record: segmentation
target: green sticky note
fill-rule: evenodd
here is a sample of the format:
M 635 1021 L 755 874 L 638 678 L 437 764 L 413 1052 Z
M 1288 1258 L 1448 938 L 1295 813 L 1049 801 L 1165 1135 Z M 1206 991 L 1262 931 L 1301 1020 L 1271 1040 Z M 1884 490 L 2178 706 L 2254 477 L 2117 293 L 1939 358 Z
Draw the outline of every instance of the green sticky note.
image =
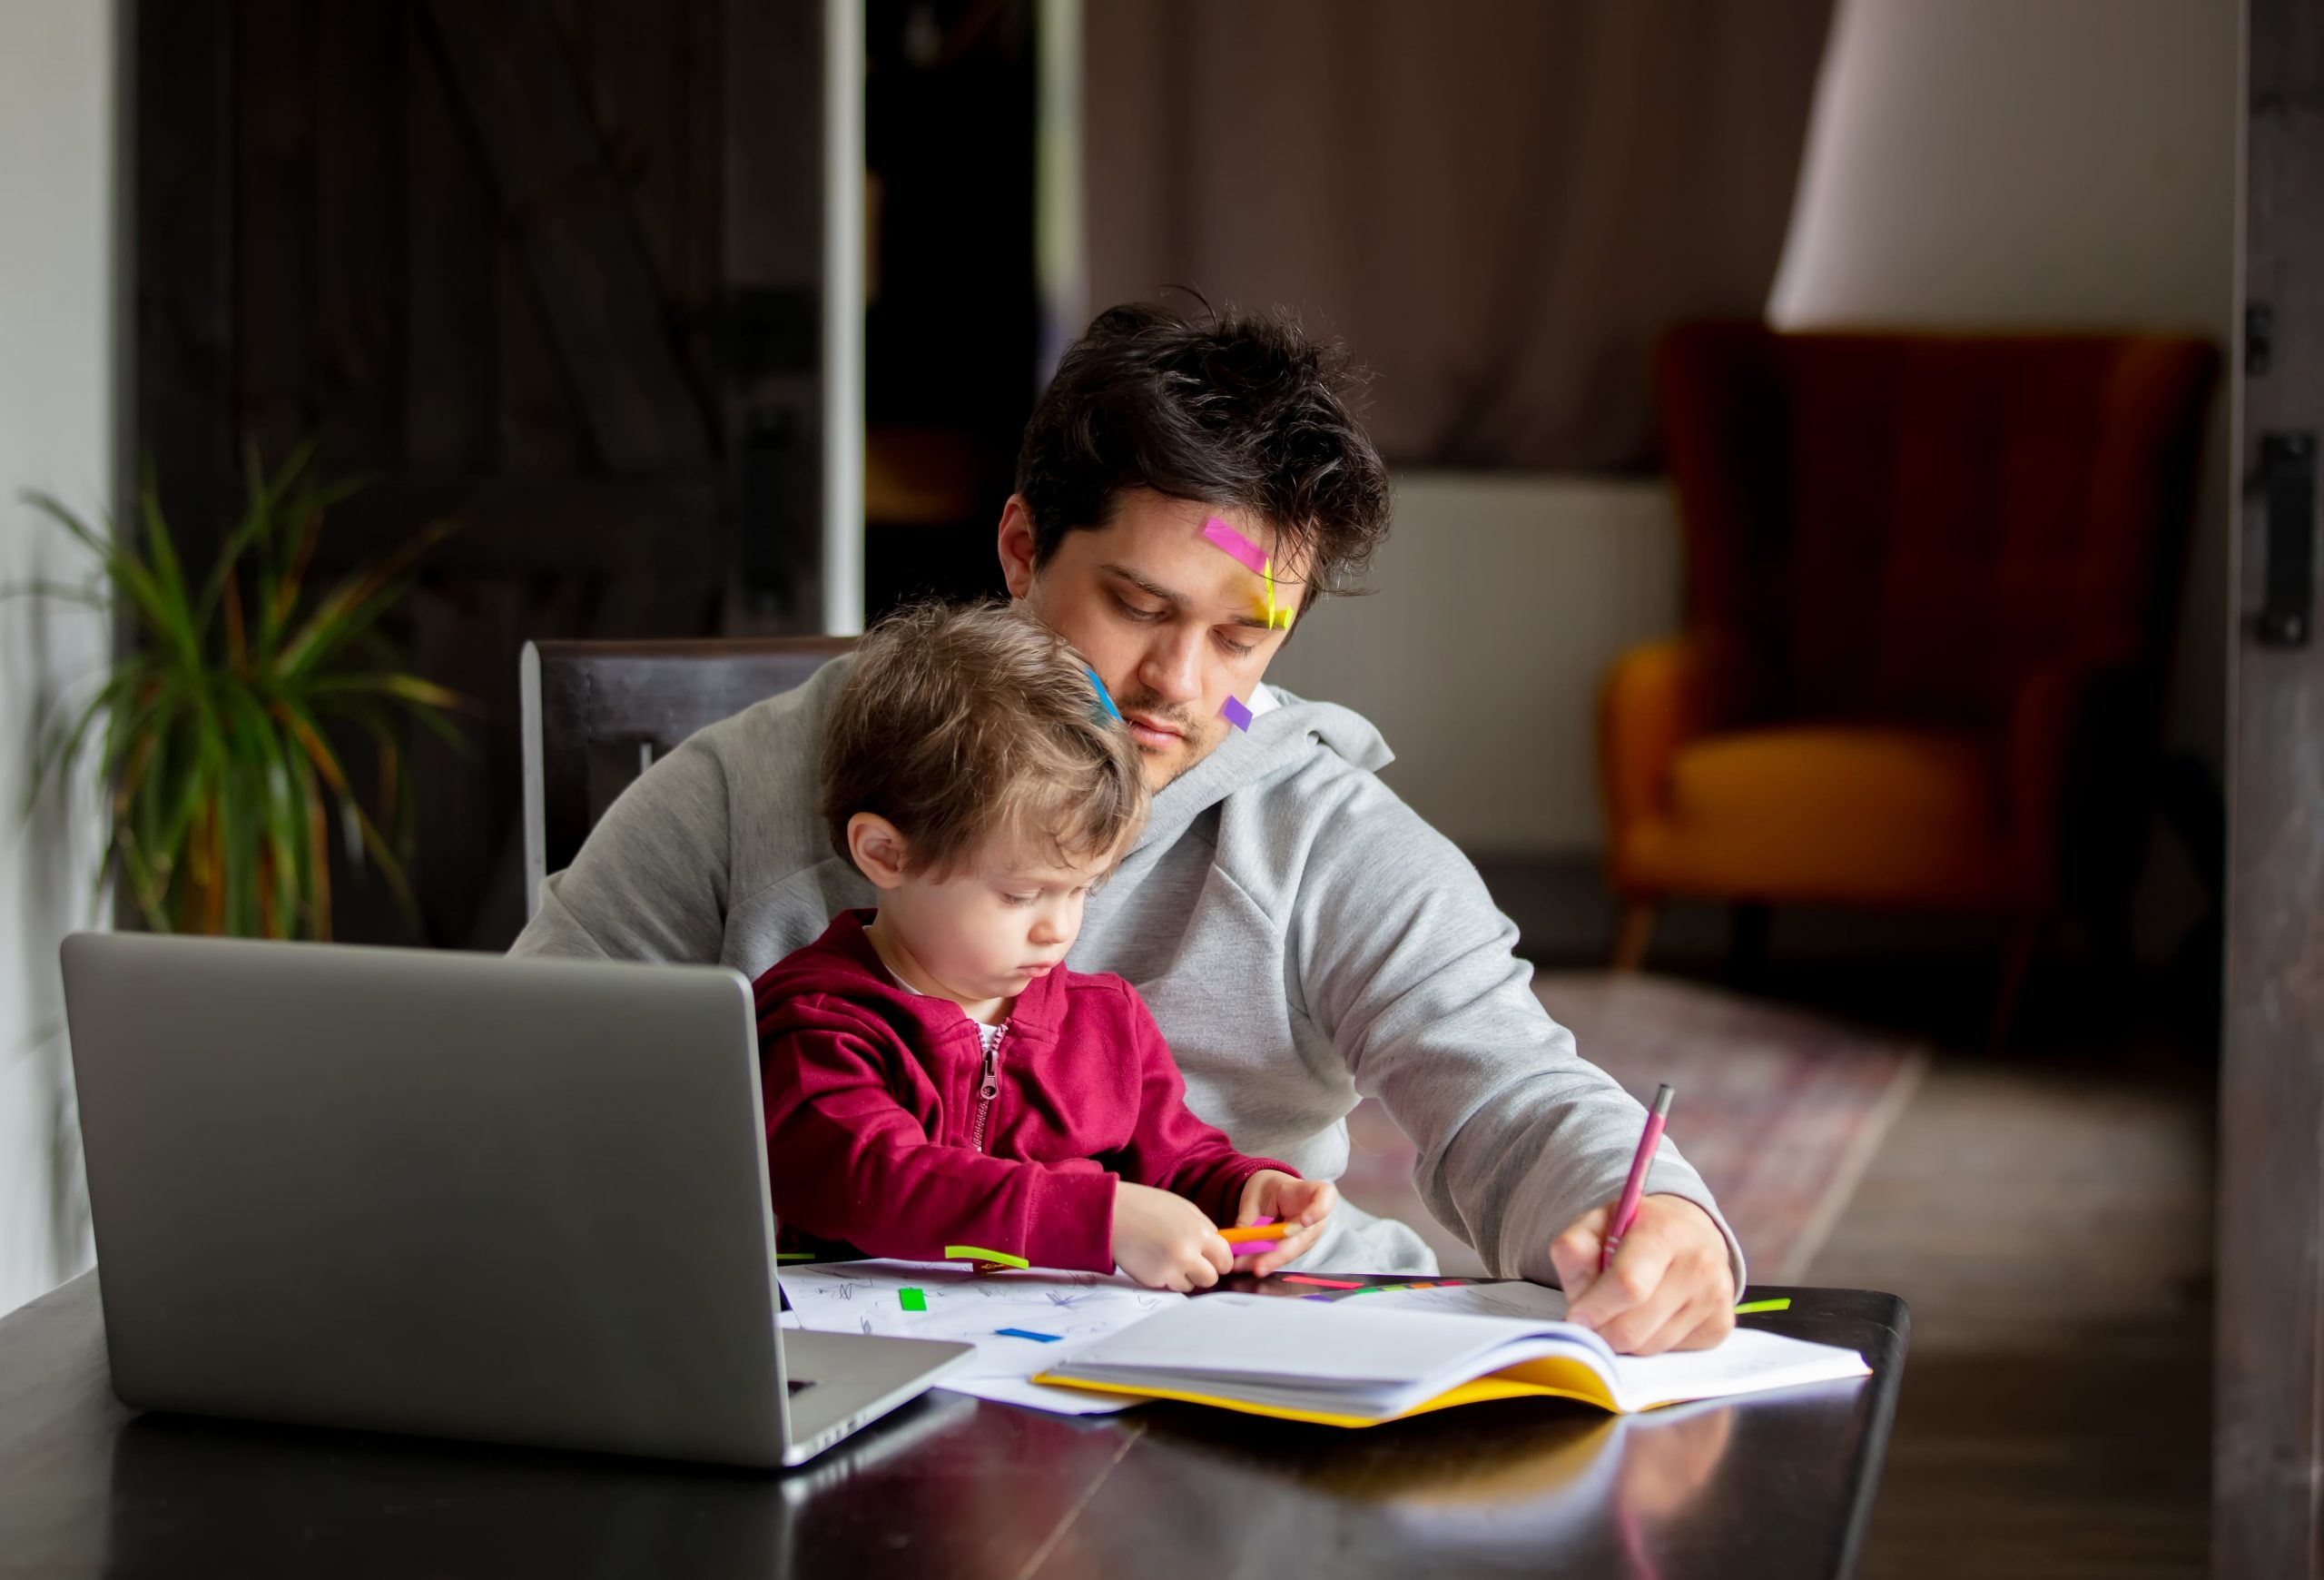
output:
M 1737 1305 L 1733 1311 L 1738 1315 L 1783 1311 L 1790 1308 L 1791 1301 L 1787 1297 L 1747 1302 Z
M 815 1253 L 808 1252 L 778 1252 L 777 1257 L 778 1263 L 801 1262 L 814 1260 Z
M 913 1312 L 924 1312 L 927 1308 L 923 1291 L 916 1288 L 903 1288 L 899 1292 L 900 1304 L 904 1310 Z

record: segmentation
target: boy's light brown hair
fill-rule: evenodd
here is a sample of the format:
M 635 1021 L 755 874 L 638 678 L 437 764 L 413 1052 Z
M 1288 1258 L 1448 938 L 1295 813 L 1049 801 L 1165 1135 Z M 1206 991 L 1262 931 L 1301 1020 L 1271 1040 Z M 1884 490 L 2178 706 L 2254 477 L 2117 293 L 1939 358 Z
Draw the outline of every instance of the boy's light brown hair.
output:
M 846 825 L 856 813 L 874 813 L 897 826 L 908 846 L 908 870 L 942 878 L 996 834 L 1037 857 L 1079 863 L 1118 857 L 1143 823 L 1149 801 L 1137 747 L 1123 724 L 1108 715 L 1087 660 L 1048 627 L 1002 604 L 956 607 L 931 601 L 905 607 L 881 620 L 859 646 L 853 669 L 827 717 L 822 747 L 821 805 L 837 854 L 851 860 Z

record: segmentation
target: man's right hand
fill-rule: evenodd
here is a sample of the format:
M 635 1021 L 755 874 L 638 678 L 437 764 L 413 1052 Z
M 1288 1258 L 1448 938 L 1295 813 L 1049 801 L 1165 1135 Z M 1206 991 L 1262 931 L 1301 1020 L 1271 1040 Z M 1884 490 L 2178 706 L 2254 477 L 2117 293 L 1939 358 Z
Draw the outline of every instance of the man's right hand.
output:
M 1117 1184 L 1112 1223 L 1112 1251 L 1117 1263 L 1141 1284 L 1184 1292 L 1212 1286 L 1233 1267 L 1232 1250 L 1205 1213 L 1186 1199 L 1161 1190 L 1124 1182 Z

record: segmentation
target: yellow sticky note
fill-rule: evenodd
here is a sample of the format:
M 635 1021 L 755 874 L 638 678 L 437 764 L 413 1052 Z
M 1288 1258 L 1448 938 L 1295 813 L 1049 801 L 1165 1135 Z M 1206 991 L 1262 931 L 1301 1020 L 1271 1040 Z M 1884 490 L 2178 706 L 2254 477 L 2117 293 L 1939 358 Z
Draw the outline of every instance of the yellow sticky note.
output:
M 952 1245 L 945 1247 L 945 1260 L 966 1260 L 1021 1269 L 1029 1268 L 1029 1264 L 1024 1258 L 984 1248 L 962 1245 Z
M 1265 612 L 1267 628 L 1290 630 L 1292 619 L 1292 608 L 1287 605 L 1277 607 L 1275 579 L 1272 573 L 1272 560 L 1270 556 L 1263 563 L 1263 575 L 1265 585 L 1266 602 Z

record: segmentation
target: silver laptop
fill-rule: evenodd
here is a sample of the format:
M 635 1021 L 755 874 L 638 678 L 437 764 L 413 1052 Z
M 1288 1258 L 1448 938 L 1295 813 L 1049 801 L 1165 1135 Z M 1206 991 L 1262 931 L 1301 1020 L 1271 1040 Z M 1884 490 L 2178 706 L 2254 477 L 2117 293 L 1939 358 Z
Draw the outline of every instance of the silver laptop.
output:
M 735 971 L 132 934 L 75 934 L 61 950 L 113 1387 L 133 1407 L 762 1466 L 798 1463 L 916 1396 L 972 1356 L 970 1345 L 781 1329 L 751 991 Z

